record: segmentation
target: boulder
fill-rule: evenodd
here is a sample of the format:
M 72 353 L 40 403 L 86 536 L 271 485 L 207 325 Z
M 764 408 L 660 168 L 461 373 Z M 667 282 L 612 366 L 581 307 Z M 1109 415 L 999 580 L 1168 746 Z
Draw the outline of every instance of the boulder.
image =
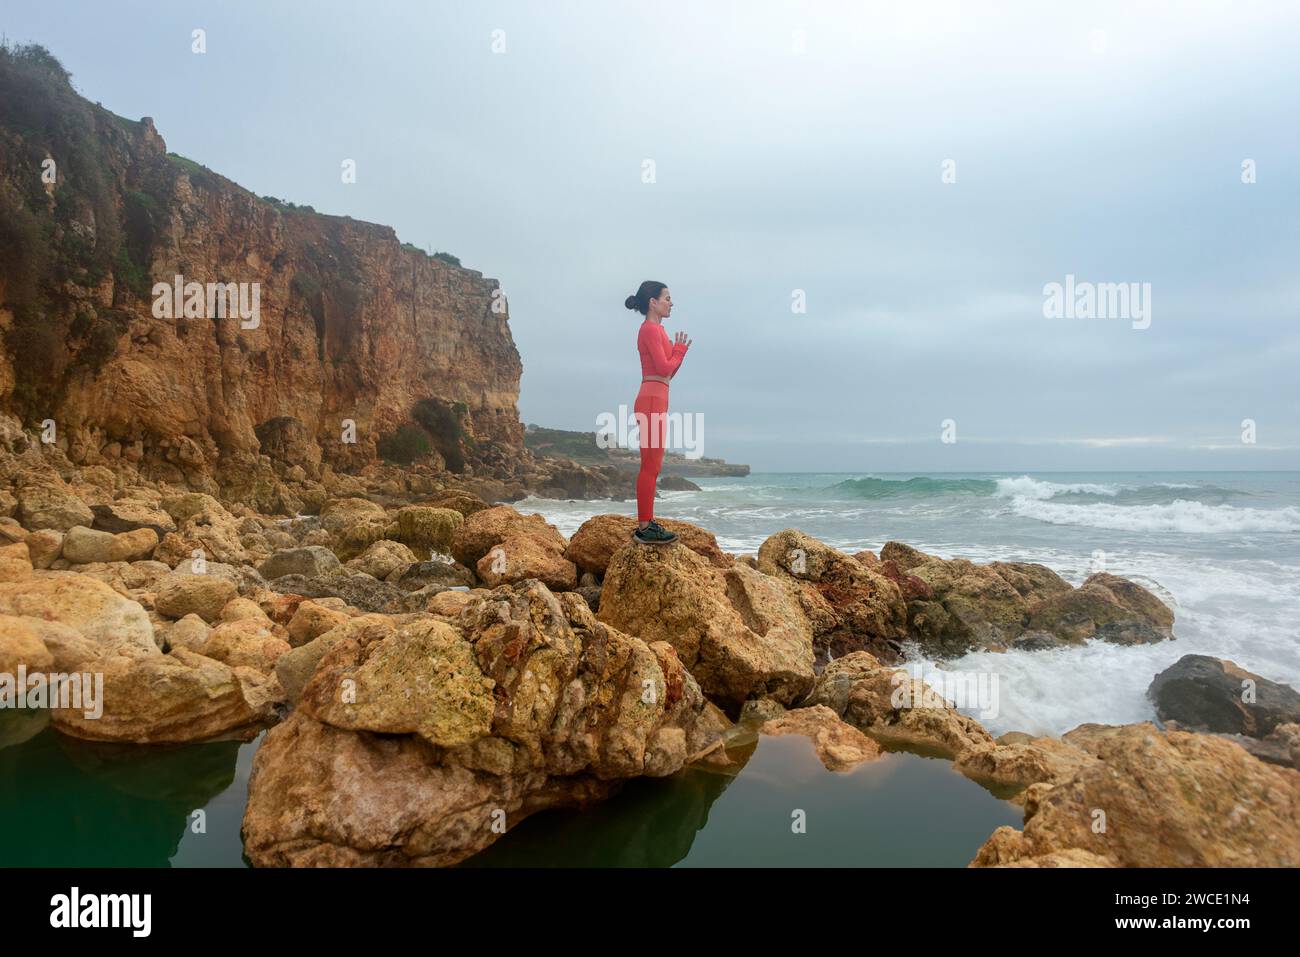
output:
M 1214 735 L 1161 731 L 1149 722 L 1122 726 L 1083 726 L 1062 737 L 1098 759 L 1081 767 L 1072 777 L 1050 788 L 1040 785 L 1037 799 L 1026 801 L 1024 830 L 1000 826 L 980 849 L 970 866 L 1007 866 L 1080 851 L 1113 867 L 1300 867 L 1300 773 L 1261 762 L 1234 743 Z
M 539 538 L 528 534 L 512 534 L 491 548 L 478 562 L 476 568 L 479 579 L 490 588 L 536 578 L 555 591 L 571 591 L 577 587 L 577 567 L 559 551 Z
M 1044 599 L 1026 611 L 1025 626 L 1030 629 L 1046 631 L 1074 643 L 1096 638 L 1124 645 L 1155 642 L 1172 639 L 1173 613 L 1152 594 L 1131 581 L 1102 573 L 1091 576 L 1079 588 Z
M 901 572 L 910 574 L 916 567 L 936 559 L 936 557 L 920 551 L 909 545 L 891 540 L 882 547 L 879 557 L 880 561 L 892 561 Z
M 28 533 L 24 540 L 28 547 L 29 556 L 34 569 L 48 569 L 60 556 L 62 548 L 64 533 L 53 529 L 41 529 Z
M 350 497 L 331 499 L 320 511 L 320 528 L 330 532 L 339 531 L 353 526 L 387 521 L 387 515 L 382 507 L 365 499 Z
M 628 544 L 637 525 L 636 519 L 623 515 L 604 514 L 595 516 L 583 523 L 570 539 L 563 556 L 584 571 L 603 577 L 615 552 Z M 695 552 L 716 567 L 725 568 L 732 564 L 733 559 L 721 551 L 712 533 L 686 522 L 664 519 L 659 522 L 664 528 L 678 535 L 678 542 Z
M 292 716 L 268 733 L 255 758 L 243 826 L 246 853 L 255 866 L 452 865 L 474 854 L 531 813 L 551 807 L 582 807 L 609 795 L 629 776 L 665 776 L 681 769 L 688 756 L 712 744 L 726 726 L 667 644 L 650 645 L 596 621 L 576 594 L 555 595 L 536 581 L 498 588 L 467 604 L 456 627 L 431 615 L 367 624 L 354 620 L 316 640 L 335 639 L 321 658 Z
M 437 508 L 445 508 L 458 511 L 464 518 L 491 507 L 487 502 L 477 496 L 464 492 L 446 492 L 438 495 L 423 504 Z
M 176 522 L 167 512 L 145 501 L 122 499 L 106 504 L 92 505 L 93 519 L 93 528 L 112 533 L 130 532 L 140 529 L 152 529 L 160 541 L 167 533 L 177 531 Z
M 393 585 L 380 581 L 362 573 L 351 574 L 341 571 L 334 574 L 309 577 L 298 575 L 287 575 L 273 580 L 272 584 L 277 592 L 315 599 L 326 598 L 340 598 L 346 605 L 368 612 L 397 614 L 405 610 L 404 601 L 408 593 Z
M 417 557 L 408 546 L 396 541 L 378 540 L 367 547 L 360 555 L 345 564 L 348 569 L 362 572 L 378 579 L 385 579 L 397 572 L 417 563 Z
M 918 750 L 954 759 L 970 751 L 986 749 L 995 746 L 995 740 L 977 720 L 963 715 L 919 678 L 910 676 L 906 670 L 885 665 L 866 652 L 855 652 L 830 663 L 818 677 L 816 685 L 805 701 L 806 706 L 822 704 L 882 744 Z
M 1155 676 L 1147 692 L 1161 721 L 1176 720 L 1181 730 L 1218 732 L 1264 738 L 1280 725 L 1300 723 L 1300 695 L 1288 685 L 1278 683 L 1240 668 L 1234 662 L 1201 655 L 1185 655 L 1177 662 Z
M 91 526 L 95 517 L 88 505 L 53 473 L 38 479 L 33 478 L 16 490 L 17 516 L 22 526 L 30 530 L 49 529 L 64 531 L 76 526 Z
M 160 542 L 154 529 L 144 528 L 118 533 L 94 530 L 83 526 L 75 526 L 65 533 L 62 544 L 62 557 L 71 563 L 131 562 L 149 559 Z
M 168 655 L 156 653 L 148 658 L 130 659 L 114 656 L 97 661 L 95 669 L 103 674 L 102 715 L 94 719 L 75 709 L 57 709 L 52 712 L 52 723 L 60 733 L 88 740 L 125 742 L 141 744 L 194 742 L 247 731 L 270 719 L 281 692 L 277 683 L 251 668 L 232 667 L 179 648 Z
M 153 557 L 174 567 L 183 561 L 194 558 L 197 551 L 206 561 L 241 565 L 249 559 L 242 543 L 238 520 L 217 500 L 203 493 L 186 493 L 162 499 L 161 506 L 177 525 L 177 531 L 165 533 Z
M 811 689 L 814 679 L 813 632 L 792 585 L 740 564 L 721 570 L 678 542 L 667 546 L 632 543 L 614 554 L 607 571 L 600 598 L 599 620 L 644 640 L 669 642 L 709 698 L 736 713 L 747 698 L 767 695 L 785 704 L 797 702 Z
M 276 660 L 290 650 L 290 644 L 272 634 L 269 620 L 244 619 L 220 624 L 213 629 L 198 653 L 233 667 L 246 666 L 268 675 L 274 672 Z
M 901 657 L 900 644 L 907 636 L 907 606 L 899 585 L 845 553 L 835 549 L 795 529 L 788 529 L 770 536 L 760 547 L 757 560 L 759 570 L 796 586 L 805 613 L 812 624 L 817 661 L 821 663 L 858 651 L 866 651 L 883 660 L 897 660 Z
M 277 552 L 265 561 L 257 570 L 267 581 L 289 575 L 300 575 L 308 578 L 331 574 L 342 567 L 340 561 L 331 550 L 322 546 L 308 546 Z
M 445 554 L 450 551 L 456 530 L 464 521 L 462 514 L 454 509 L 423 506 L 407 506 L 398 510 L 395 524 L 387 529 L 385 535 L 410 547 L 422 561 L 435 552 Z
M 474 572 L 453 561 L 431 560 L 410 565 L 385 577 L 389 582 L 406 591 L 416 591 L 434 585 L 445 587 L 474 585 L 475 581 Z
M 159 653 L 154 641 L 152 625 L 143 607 L 137 602 L 125 597 L 106 584 L 88 576 L 64 572 L 44 572 L 45 577 L 0 584 L 0 614 L 31 617 L 63 624 L 100 645 L 104 652 L 127 657 L 151 656 Z
M 191 613 L 176 621 L 165 631 L 164 638 L 168 649 L 175 648 L 181 648 L 196 652 L 205 644 L 212 629 L 201 617 L 196 614 Z
M 1033 785 L 1042 784 L 1054 785 L 1068 779 L 1085 766 L 1096 762 L 1096 758 L 1073 744 L 1050 736 L 1035 737 L 1015 732 L 1000 736 L 992 746 L 967 750 L 956 758 L 953 769 L 987 787 L 1013 789 L 1017 792 L 1010 799 L 1015 803 L 1023 803 L 1027 792 Z
M 304 600 L 298 606 L 287 626 L 288 642 L 293 647 L 298 647 L 312 641 L 322 634 L 350 620 L 351 616 L 347 611 L 334 608 L 313 600 Z
M 455 529 L 450 551 L 454 558 L 467 568 L 476 568 L 480 560 L 495 546 L 514 536 L 533 537 L 541 547 L 550 549 L 562 556 L 568 544 L 562 535 L 539 514 L 523 515 L 507 504 L 474 512 Z
M 182 618 L 192 613 L 210 623 L 217 621 L 224 606 L 238 594 L 238 587 L 228 578 L 214 573 L 196 574 L 173 572 L 159 582 L 153 604 L 160 613 L 176 619 Z

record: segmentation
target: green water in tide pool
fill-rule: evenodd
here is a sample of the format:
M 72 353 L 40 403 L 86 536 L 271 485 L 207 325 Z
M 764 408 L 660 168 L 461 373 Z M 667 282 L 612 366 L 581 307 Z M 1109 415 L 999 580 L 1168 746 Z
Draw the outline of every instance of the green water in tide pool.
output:
M 896 751 L 847 772 L 827 772 L 803 736 L 761 737 L 755 747 L 735 752 L 732 771 L 690 769 L 666 779 L 634 779 L 610 800 L 583 811 L 550 811 L 531 816 L 463 866 L 964 866 L 998 825 L 1021 826 L 1021 811 L 953 771 L 949 761 Z M 59 735 L 33 715 L 0 714 L 0 866 L 246 866 L 239 833 L 253 756 L 260 741 L 138 747 L 82 742 Z M 795 812 L 804 812 L 805 833 L 794 832 Z

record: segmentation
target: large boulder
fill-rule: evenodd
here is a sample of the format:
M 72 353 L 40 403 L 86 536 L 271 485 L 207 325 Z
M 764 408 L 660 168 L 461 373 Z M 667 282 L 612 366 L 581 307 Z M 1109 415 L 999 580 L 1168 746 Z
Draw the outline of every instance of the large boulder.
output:
M 907 601 L 908 634 L 930 655 L 952 658 L 973 650 L 1036 650 L 1080 643 L 1093 637 L 1122 645 L 1172 639 L 1173 613 L 1155 595 L 1132 581 L 1104 573 L 1095 574 L 1076 589 L 1045 565 L 1021 562 L 996 562 L 980 565 L 961 558 L 947 559 L 929 556 L 901 543 L 890 542 L 883 548 L 877 570 L 898 581 Z
M 179 619 L 191 614 L 196 614 L 205 621 L 211 623 L 217 621 L 224 606 L 238 594 L 238 586 L 229 578 L 213 573 L 195 574 L 177 571 L 168 575 L 159 582 L 154 599 L 154 606 L 158 612 L 171 618 Z
M 1174 731 L 1163 732 L 1146 722 L 1122 726 L 1084 726 L 1063 736 L 1064 742 L 1078 746 L 1096 758 L 1056 786 L 1039 785 L 1034 798 L 1026 801 L 1024 830 L 1004 826 L 996 829 L 971 862 L 972 867 L 1049 864 L 1052 858 L 1075 852 L 1110 867 L 1300 867 L 1300 773 L 1261 762 L 1240 747 L 1218 736 Z
M 953 761 L 955 770 L 991 789 L 1014 791 L 1008 798 L 1015 803 L 1024 803 L 1035 785 L 1053 785 L 1071 777 L 1084 766 L 1096 762 L 1096 758 L 1082 749 L 1062 739 L 1048 736 L 1036 737 L 1019 732 L 1009 732 L 997 738 L 993 746 L 966 750 Z
M 447 554 L 450 550 L 456 530 L 464 520 L 462 514 L 454 509 L 425 506 L 407 506 L 398 510 L 395 522 L 386 529 L 385 536 L 400 542 L 412 549 L 420 560 L 428 559 L 433 553 Z
M 911 568 L 909 573 L 925 582 L 933 592 L 933 599 L 912 602 L 908 608 L 909 625 L 914 636 L 928 653 L 943 656 L 957 656 L 972 649 L 1005 646 L 1024 631 L 1024 618 L 1030 603 L 1009 580 L 991 566 L 976 564 L 964 559 L 932 559 Z
M 95 530 L 82 526 L 75 526 L 66 532 L 62 544 L 62 557 L 71 563 L 131 562 L 149 559 L 159 543 L 159 535 L 152 528 L 143 528 L 117 533 Z
M 636 520 L 627 516 L 612 514 L 595 515 L 583 523 L 570 539 L 563 556 L 583 570 L 603 577 L 614 554 L 629 542 L 637 525 Z M 713 533 L 687 522 L 665 519 L 659 522 L 665 528 L 678 536 L 678 541 L 717 567 L 724 568 L 732 564 L 733 559 L 721 551 Z
M 237 733 L 245 736 L 273 716 L 273 709 L 282 694 L 277 683 L 251 668 L 230 666 L 179 648 L 168 655 L 157 653 L 150 657 L 131 659 L 115 656 L 97 660 L 95 670 L 103 675 L 102 714 L 88 717 L 83 710 L 60 708 L 52 711 L 52 724 L 63 734 L 88 740 L 125 742 L 141 744 L 194 742 Z
M 361 554 L 347 562 L 347 569 L 365 573 L 377 579 L 384 579 L 396 572 L 417 563 L 417 557 L 408 546 L 396 541 L 378 540 L 367 547 Z
M 1202 655 L 1185 655 L 1177 662 L 1155 676 L 1147 692 L 1161 721 L 1175 720 L 1183 730 L 1217 732 L 1264 738 L 1280 725 L 1300 723 L 1300 694 L 1287 685 L 1275 682 L 1241 668 L 1233 662 Z
M 456 528 L 451 545 L 451 555 L 466 568 L 476 568 L 480 560 L 493 548 L 513 536 L 534 538 L 541 548 L 551 550 L 562 556 L 568 544 L 564 537 L 539 514 L 523 515 L 507 504 L 473 512 Z
M 289 644 L 295 648 L 306 644 L 333 628 L 350 620 L 351 616 L 348 611 L 328 606 L 329 598 L 319 601 L 303 600 L 297 607 L 286 625 Z
M 329 643 L 289 720 L 270 731 L 255 757 L 243 827 L 246 853 L 256 866 L 451 865 L 471 856 L 530 814 L 549 807 L 582 807 L 611 793 L 629 776 L 665 776 L 680 769 L 690 755 L 710 745 L 726 726 L 667 644 L 648 644 L 596 621 L 578 595 L 555 595 L 539 582 L 524 582 L 479 596 L 463 610 L 456 627 L 431 615 L 379 622 L 356 619 L 315 640 Z
M 1075 644 L 1093 638 L 1126 645 L 1162 641 L 1172 639 L 1173 612 L 1146 589 L 1128 580 L 1104 573 L 1098 573 L 1087 579 L 1079 588 L 1047 598 L 1027 610 L 1025 625 L 1027 629 L 1046 631 Z
M 268 558 L 259 568 L 259 572 L 265 579 L 270 580 L 289 575 L 300 575 L 309 578 L 333 573 L 341 568 L 341 562 L 330 549 L 322 546 L 307 546 L 277 552 Z
M 320 527 L 326 531 L 335 532 L 357 525 L 387 522 L 387 516 L 382 506 L 365 499 L 350 497 L 329 500 L 320 512 Z
M 437 508 L 445 508 L 452 509 L 460 513 L 463 517 L 467 517 L 477 512 L 492 507 L 481 498 L 467 492 L 449 491 L 437 495 L 423 504 Z
M 814 645 L 819 663 L 857 651 L 866 651 L 887 661 L 900 659 L 900 644 L 907 636 L 907 606 L 899 585 L 851 556 L 833 548 L 795 529 L 787 529 L 770 536 L 760 547 L 757 558 L 758 570 L 795 585 L 802 606 L 814 629 Z
M 0 584 L 0 614 L 31 617 L 64 624 L 100 645 L 105 652 L 128 657 L 159 654 L 148 615 L 139 603 L 122 595 L 106 584 L 88 576 L 62 572 L 44 572 L 42 577 Z
M 600 598 L 600 620 L 647 641 L 668 641 L 709 698 L 736 712 L 747 698 L 769 696 L 784 704 L 796 703 L 811 689 L 814 679 L 813 631 L 791 584 L 738 563 L 726 569 L 717 568 L 682 544 L 647 545 L 631 542 L 614 554 L 607 571 Z
M 490 588 L 536 578 L 555 591 L 570 591 L 576 589 L 578 582 L 577 567 L 546 541 L 533 535 L 515 533 L 493 546 L 476 564 L 477 577 Z
M 351 574 L 341 570 L 337 573 L 310 577 L 299 575 L 287 575 L 273 580 L 271 584 L 277 592 L 309 598 L 339 598 L 347 605 L 367 612 L 396 614 L 406 610 L 407 592 L 396 586 L 361 573 Z
M 153 557 L 174 567 L 197 556 L 209 561 L 239 565 L 248 561 L 248 554 L 242 543 L 238 520 L 219 502 L 211 496 L 203 493 L 192 492 L 162 498 L 161 507 L 177 525 L 177 531 L 165 533 Z
M 176 523 L 167 512 L 147 501 L 131 499 L 121 499 L 111 503 L 92 505 L 94 517 L 93 527 L 99 530 L 114 533 L 128 532 L 146 528 L 154 530 L 159 540 L 168 533 L 176 531 Z
M 274 671 L 277 659 L 290 651 L 290 644 L 272 633 L 269 621 L 247 618 L 220 624 L 212 630 L 199 650 L 200 654 L 233 667 L 246 666 L 268 675 Z
M 65 483 L 55 473 L 24 473 L 20 480 L 24 483 L 16 491 L 18 519 L 24 528 L 31 530 L 50 529 L 65 531 L 76 526 L 90 526 L 94 520 L 94 515 L 90 507 Z
M 473 585 L 475 581 L 474 573 L 457 562 L 449 561 L 430 560 L 413 564 L 389 575 L 385 579 L 401 589 L 412 592 L 432 586 L 448 587 Z

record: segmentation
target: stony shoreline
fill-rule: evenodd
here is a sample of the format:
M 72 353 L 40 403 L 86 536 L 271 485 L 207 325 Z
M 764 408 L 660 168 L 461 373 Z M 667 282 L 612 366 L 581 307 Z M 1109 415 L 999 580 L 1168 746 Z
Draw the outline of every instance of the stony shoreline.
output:
M 728 765 L 730 745 L 754 733 L 806 735 L 828 769 L 848 770 L 896 748 L 928 753 L 1025 810 L 1024 828 L 998 828 L 970 866 L 1293 866 L 1300 862 L 1300 701 L 1293 690 L 1215 659 L 1189 655 L 1153 681 L 1151 696 L 1162 724 L 1084 725 L 1057 738 L 1013 732 L 996 737 L 904 669 L 906 648 L 947 659 L 972 650 L 1046 649 L 1099 640 L 1124 644 L 1173 640 L 1174 613 L 1141 585 L 1101 572 L 1075 588 L 1041 564 L 936 559 L 900 542 L 850 556 L 791 528 L 773 533 L 754 555 L 728 555 L 706 529 L 666 520 L 681 538 L 668 547 L 632 543 L 630 517 L 598 514 L 567 539 L 541 517 L 484 500 L 453 477 L 415 487 L 381 467 L 353 476 L 329 475 L 318 514 L 286 518 L 260 513 L 246 504 L 65 460 L 56 449 L 9 444 L 0 479 L 0 674 L 92 672 L 104 676 L 101 716 L 56 707 L 49 716 L 57 733 L 87 740 L 147 744 L 245 738 L 270 728 L 256 755 L 244 820 L 245 853 L 257 866 L 450 865 L 474 855 L 531 813 L 604 800 L 630 778 L 668 776 L 691 764 Z

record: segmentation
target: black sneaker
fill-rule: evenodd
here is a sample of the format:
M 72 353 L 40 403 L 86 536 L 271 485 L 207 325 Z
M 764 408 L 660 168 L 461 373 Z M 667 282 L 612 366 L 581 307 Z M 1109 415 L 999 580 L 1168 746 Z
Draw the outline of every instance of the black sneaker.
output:
M 677 535 L 665 529 L 656 522 L 652 520 L 646 527 L 635 530 L 633 536 L 636 541 L 645 544 L 668 544 L 677 540 Z

